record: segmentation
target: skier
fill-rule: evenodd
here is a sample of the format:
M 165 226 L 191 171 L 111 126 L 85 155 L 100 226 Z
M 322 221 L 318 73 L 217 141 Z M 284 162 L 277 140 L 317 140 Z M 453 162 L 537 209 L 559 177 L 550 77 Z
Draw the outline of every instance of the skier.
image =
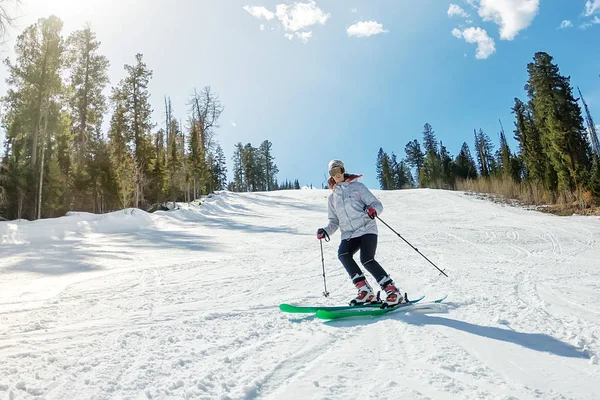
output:
M 353 258 L 354 254 L 360 249 L 360 262 L 375 279 L 386 294 L 384 306 L 389 307 L 397 305 L 403 301 L 403 297 L 388 274 L 374 258 L 377 245 L 378 232 L 375 217 L 383 211 L 382 203 L 374 196 L 364 184 L 355 181 L 363 175 L 346 174 L 343 161 L 338 160 L 331 160 L 328 166 L 330 177 L 327 184 L 332 191 L 328 199 L 328 226 L 317 229 L 317 238 L 321 240 L 333 234 L 339 227 L 341 231 L 341 243 L 338 250 L 338 257 L 358 290 L 358 295 L 350 301 L 350 305 L 359 305 L 375 301 L 375 294 L 366 279 L 362 271 Z

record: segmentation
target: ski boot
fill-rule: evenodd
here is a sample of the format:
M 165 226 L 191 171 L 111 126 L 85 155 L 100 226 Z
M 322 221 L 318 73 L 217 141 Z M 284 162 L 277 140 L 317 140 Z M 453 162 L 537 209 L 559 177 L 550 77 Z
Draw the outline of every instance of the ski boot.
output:
M 382 304 L 382 308 L 394 307 L 404 302 L 404 298 L 389 276 L 387 276 L 380 281 L 380 285 L 383 290 L 386 294 L 386 297 Z
M 384 290 L 386 294 L 386 298 L 383 303 L 382 308 L 394 307 L 404 302 L 404 299 L 402 295 L 395 285 L 391 284 L 386 286 Z
M 368 304 L 375 300 L 375 295 L 371 287 L 366 280 L 362 280 L 354 284 L 358 290 L 358 295 L 348 303 L 353 306 Z

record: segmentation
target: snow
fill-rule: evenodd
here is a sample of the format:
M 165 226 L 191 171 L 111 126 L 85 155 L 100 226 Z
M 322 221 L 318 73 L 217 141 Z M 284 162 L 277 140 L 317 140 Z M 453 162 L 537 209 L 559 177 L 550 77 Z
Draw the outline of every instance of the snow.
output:
M 448 293 L 447 305 L 436 312 L 393 313 L 379 318 L 356 318 L 326 322 L 307 314 L 284 314 L 278 310 L 279 303 L 340 305 L 356 294 L 336 255 L 339 232 L 323 248 L 329 298 L 324 298 L 320 247 L 314 232 L 326 223 L 327 189 L 241 194 L 222 192 L 197 204 L 180 204 L 177 210 L 149 214 L 133 208 L 103 215 L 73 213 L 61 218 L 37 221 L 0 222 L 0 399 L 345 399 L 600 399 L 600 217 L 561 217 L 489 202 L 464 193 L 432 190 L 374 191 L 386 208 L 380 217 L 450 276 L 446 278 L 381 223 L 377 258 L 406 293 L 432 299 Z

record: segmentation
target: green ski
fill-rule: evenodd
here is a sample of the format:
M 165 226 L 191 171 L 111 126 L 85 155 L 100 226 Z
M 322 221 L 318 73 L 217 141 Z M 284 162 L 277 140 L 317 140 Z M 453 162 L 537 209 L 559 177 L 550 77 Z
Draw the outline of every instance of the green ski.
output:
M 343 306 L 299 306 L 287 304 L 281 304 L 279 307 L 281 311 L 289 313 L 315 313 L 319 311 L 324 311 L 335 312 L 347 310 L 352 310 L 367 309 L 365 310 L 381 309 L 381 304 L 374 303 L 376 304 L 368 304 L 357 306 L 349 306 L 351 305 Z M 413 304 L 418 302 L 422 300 L 425 296 L 422 296 L 416 299 L 412 300 L 405 304 Z
M 316 316 L 321 319 L 330 320 L 359 316 L 378 316 L 396 311 L 406 311 L 426 309 L 430 306 L 443 302 L 447 297 L 447 295 L 439 299 L 431 302 L 416 304 L 414 302 L 404 303 L 394 307 L 382 309 L 381 308 L 373 309 L 366 308 L 338 310 L 319 310 L 316 312 Z

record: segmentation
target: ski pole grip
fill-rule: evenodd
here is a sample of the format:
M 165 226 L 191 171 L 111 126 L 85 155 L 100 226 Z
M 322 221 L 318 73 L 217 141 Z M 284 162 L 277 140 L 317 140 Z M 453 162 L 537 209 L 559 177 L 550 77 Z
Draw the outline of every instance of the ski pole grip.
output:
M 322 239 L 318 239 L 321 240 L 325 240 L 327 242 L 331 241 L 330 240 L 330 238 L 326 231 L 324 231 L 324 235 Z

